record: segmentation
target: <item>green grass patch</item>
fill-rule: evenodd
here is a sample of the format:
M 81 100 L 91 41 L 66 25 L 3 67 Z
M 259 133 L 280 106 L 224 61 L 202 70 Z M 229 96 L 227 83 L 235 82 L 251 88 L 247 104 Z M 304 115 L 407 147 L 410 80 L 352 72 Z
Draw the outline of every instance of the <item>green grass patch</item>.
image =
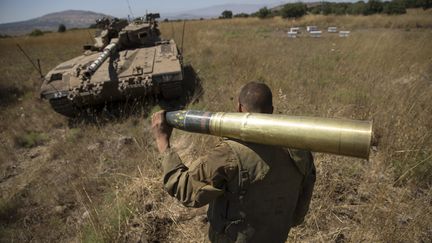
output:
M 66 136 L 66 141 L 69 142 L 74 142 L 78 140 L 83 137 L 83 134 L 81 129 L 79 128 L 71 128 L 68 132 Z
M 395 180 L 396 184 L 404 184 L 409 181 L 414 179 L 418 185 L 426 187 L 432 184 L 432 153 L 423 152 L 416 156 L 413 155 L 404 159 L 397 159 L 392 161 L 393 167 L 394 165 L 396 176 L 397 174 L 397 179 Z
M 99 242 L 119 242 L 118 236 L 119 237 L 127 219 L 131 217 L 132 213 L 130 209 L 127 201 L 118 194 L 112 191 L 106 194 L 104 198 L 104 205 L 90 205 L 90 208 L 94 207 L 92 211 L 99 213 L 91 213 L 88 221 L 84 225 L 82 229 L 83 235 L 82 241 L 90 243 Z
M 15 139 L 15 143 L 18 147 L 31 148 L 42 145 L 46 142 L 48 141 L 48 136 L 45 134 L 41 132 L 29 131 L 31 132 L 26 132 L 16 136 Z

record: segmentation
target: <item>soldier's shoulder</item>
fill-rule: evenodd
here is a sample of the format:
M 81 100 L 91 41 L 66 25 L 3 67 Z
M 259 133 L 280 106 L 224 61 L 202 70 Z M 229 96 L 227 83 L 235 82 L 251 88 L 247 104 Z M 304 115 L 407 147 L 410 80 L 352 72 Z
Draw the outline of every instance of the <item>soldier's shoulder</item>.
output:
M 235 166 L 238 164 L 236 163 L 237 157 L 236 155 L 230 146 L 226 141 L 220 141 L 217 145 L 204 156 L 205 158 L 203 162 L 209 162 L 213 165 L 210 166 L 217 166 L 215 167 L 224 166 Z
M 219 143 L 217 143 L 214 149 L 214 151 L 220 153 L 228 155 L 234 154 L 232 147 L 234 143 L 232 140 L 224 139 L 222 140 L 220 140 Z

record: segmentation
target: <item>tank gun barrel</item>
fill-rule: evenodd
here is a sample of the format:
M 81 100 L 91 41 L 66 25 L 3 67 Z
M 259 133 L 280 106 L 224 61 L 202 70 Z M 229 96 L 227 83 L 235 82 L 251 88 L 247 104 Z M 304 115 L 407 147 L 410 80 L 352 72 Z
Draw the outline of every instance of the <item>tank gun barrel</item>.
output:
M 217 113 L 189 110 L 182 111 L 174 111 L 166 113 L 166 118 L 169 125 L 175 128 L 187 131 L 208 134 L 235 139 L 243 141 L 271 145 L 302 149 L 311 151 L 329 153 L 368 159 L 372 135 L 372 122 L 354 120 L 293 116 L 253 113 L 235 113 L 215 112 Z
M 83 78 L 86 79 L 90 79 L 91 77 L 98 69 L 103 63 L 106 60 L 116 51 L 118 43 L 110 43 L 105 47 L 103 51 L 96 60 L 91 63 L 84 72 L 83 74 Z

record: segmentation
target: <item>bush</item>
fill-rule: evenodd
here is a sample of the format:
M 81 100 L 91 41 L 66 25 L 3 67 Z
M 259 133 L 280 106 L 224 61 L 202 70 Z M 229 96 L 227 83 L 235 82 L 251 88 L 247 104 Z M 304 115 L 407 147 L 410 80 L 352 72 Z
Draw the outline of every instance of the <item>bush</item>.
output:
M 424 10 L 432 8 L 432 0 L 419 0 L 419 4 L 421 8 L 422 7 Z
M 281 10 L 281 16 L 284 18 L 298 18 L 304 16 L 307 12 L 307 7 L 304 3 L 300 3 L 300 2 L 298 3 L 288 4 L 284 5 L 282 9 Z
M 358 15 L 364 14 L 366 10 L 366 3 L 362 1 L 358 1 L 358 2 L 352 4 L 348 6 L 347 10 L 347 14 Z
M 406 9 L 405 4 L 403 1 L 404 0 L 394 0 L 390 2 L 386 2 L 383 9 L 383 12 L 390 15 L 403 14 L 404 14 L 406 13 Z
M 343 15 L 347 13 L 347 10 L 350 5 L 353 5 L 350 3 L 336 3 L 334 4 L 333 4 L 332 8 L 332 12 L 336 15 Z
M 30 36 L 42 36 L 44 33 L 42 30 L 38 29 L 34 29 L 29 35 Z
M 264 7 L 258 10 L 260 11 L 257 12 L 257 16 L 260 18 L 266 18 L 271 16 L 271 10 L 270 10 L 266 7 Z
M 249 16 L 249 14 L 245 13 L 241 13 L 234 15 L 234 17 L 239 18 L 248 18 Z
M 379 13 L 396 14 L 402 14 L 406 13 L 406 5 L 416 6 L 420 4 L 416 1 L 427 1 L 425 0 L 394 0 L 390 2 L 388 1 L 384 2 L 384 3 L 379 0 L 371 0 L 367 3 L 360 1 L 355 3 L 343 2 L 338 3 L 330 2 L 324 2 L 321 4 L 310 8 L 309 10 L 312 14 L 316 14 L 331 15 L 329 14 L 340 15 L 348 14 L 357 15 L 361 15 L 359 14 L 367 15 Z M 410 1 L 409 3 L 406 1 Z
M 60 24 L 58 27 L 58 32 L 61 33 L 66 32 L 66 26 L 64 24 Z
M 419 8 L 420 6 L 419 2 L 421 1 L 419 0 L 403 0 L 404 3 L 406 8 Z
M 323 3 L 320 7 L 323 15 L 327 15 L 332 14 L 332 3 L 328 2 L 324 2 L 326 3 Z
M 379 0 L 369 0 L 366 5 L 366 8 L 364 13 L 362 14 L 367 15 L 368 15 L 380 13 L 383 11 L 383 3 Z
M 321 6 L 315 6 L 317 7 L 312 7 L 310 10 L 309 9 L 310 13 L 315 15 L 317 14 L 321 14 Z
M 220 17 L 222 19 L 230 19 L 234 16 L 233 15 L 232 11 L 226 10 L 224 11 L 223 11 Z

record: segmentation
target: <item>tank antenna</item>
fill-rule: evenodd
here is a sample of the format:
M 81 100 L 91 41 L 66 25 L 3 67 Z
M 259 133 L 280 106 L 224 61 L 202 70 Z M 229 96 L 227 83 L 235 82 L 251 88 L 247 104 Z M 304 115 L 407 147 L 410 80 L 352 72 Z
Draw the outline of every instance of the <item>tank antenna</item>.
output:
M 37 59 L 37 64 L 39 65 L 36 65 L 33 61 L 23 49 L 19 44 L 16 44 L 18 48 L 24 55 L 29 61 L 32 65 L 34 68 L 35 69 L 39 72 L 41 78 L 45 77 L 44 76 L 42 73 L 41 68 L 40 61 L 41 60 Z
M 184 41 L 185 27 L 186 22 L 184 19 L 183 24 L 183 30 L 182 34 L 181 47 L 181 52 L 183 55 L 183 47 Z
M 132 19 L 134 19 L 134 17 L 130 4 L 129 0 L 126 0 L 126 1 L 128 5 L 128 7 L 131 17 L 132 15 Z

